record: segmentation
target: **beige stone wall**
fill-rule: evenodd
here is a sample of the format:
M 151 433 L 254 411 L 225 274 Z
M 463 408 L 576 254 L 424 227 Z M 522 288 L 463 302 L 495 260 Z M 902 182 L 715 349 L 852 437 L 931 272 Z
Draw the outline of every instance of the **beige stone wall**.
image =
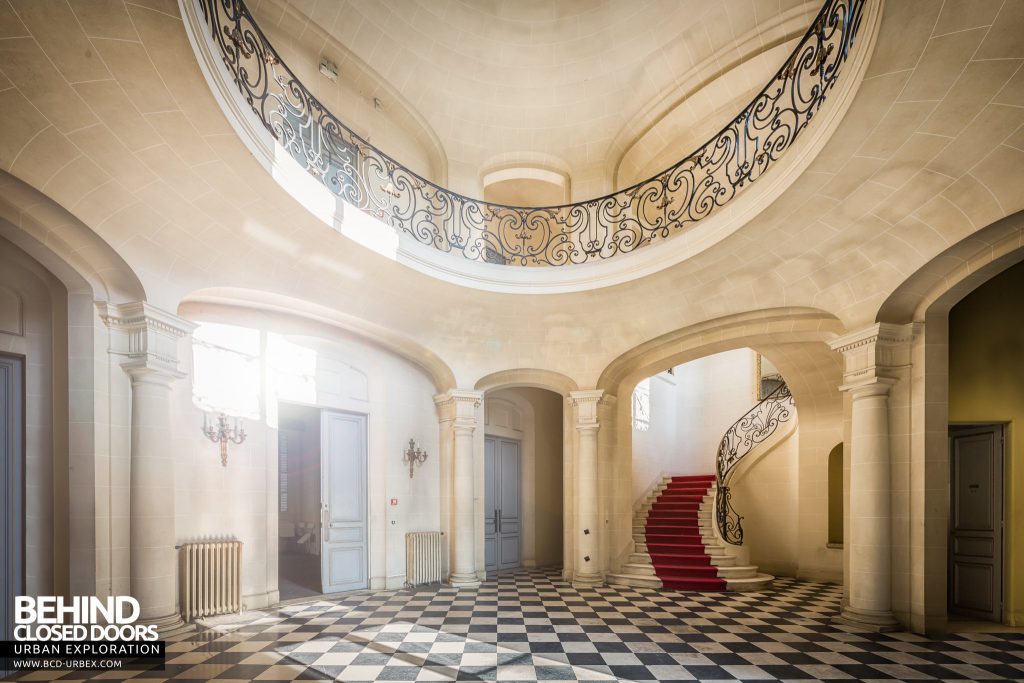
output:
M 800 436 L 796 416 L 790 424 L 781 426 L 778 433 L 764 445 L 753 450 L 739 465 L 730 483 L 733 503 L 738 513 L 743 516 L 744 546 L 750 562 L 763 571 L 778 576 L 797 576 L 800 544 L 798 518 L 803 502 L 799 496 L 799 458 Z

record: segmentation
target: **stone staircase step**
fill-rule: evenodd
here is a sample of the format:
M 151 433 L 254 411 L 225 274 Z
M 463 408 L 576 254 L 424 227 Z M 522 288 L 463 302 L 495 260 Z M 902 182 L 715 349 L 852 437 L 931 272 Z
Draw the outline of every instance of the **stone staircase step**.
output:
M 717 572 L 719 577 L 728 580 L 753 578 L 758 575 L 757 567 L 748 565 L 746 566 L 721 566 L 717 567 Z
M 727 580 L 727 590 L 737 592 L 751 592 L 760 591 L 770 587 L 774 579 L 771 575 L 760 573 L 751 578 L 747 578 L 731 579 Z
M 655 567 L 649 563 L 626 563 L 622 565 L 622 573 L 641 576 L 655 576 L 656 572 Z
M 660 589 L 663 585 L 660 579 L 656 576 L 638 575 L 621 573 L 615 574 L 608 574 L 605 581 L 610 585 L 615 586 L 638 587 Z

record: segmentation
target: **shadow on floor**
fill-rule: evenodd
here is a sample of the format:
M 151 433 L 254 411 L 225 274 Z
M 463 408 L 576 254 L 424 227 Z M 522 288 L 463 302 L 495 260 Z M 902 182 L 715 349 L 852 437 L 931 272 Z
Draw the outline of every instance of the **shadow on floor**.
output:
M 306 597 L 317 596 L 321 594 L 320 555 L 298 554 L 280 554 L 279 563 L 279 599 L 283 601 Z

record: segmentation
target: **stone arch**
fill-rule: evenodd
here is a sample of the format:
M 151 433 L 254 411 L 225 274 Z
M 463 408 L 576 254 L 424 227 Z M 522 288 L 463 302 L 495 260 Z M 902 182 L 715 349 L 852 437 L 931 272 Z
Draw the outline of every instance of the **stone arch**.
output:
M 949 422 L 949 313 L 954 306 L 987 281 L 1024 260 L 1024 210 L 998 220 L 956 243 L 923 265 L 894 290 L 878 310 L 876 321 L 911 326 L 914 331 L 912 345 L 913 371 L 909 381 L 910 409 L 909 439 L 899 444 L 903 451 L 894 451 L 893 455 L 908 458 L 911 470 L 920 478 L 910 483 L 922 492 L 910 500 L 908 543 L 912 549 L 909 559 L 910 591 L 913 596 L 909 617 L 911 630 L 924 633 L 943 632 L 947 629 L 947 571 L 949 496 L 948 426 Z
M 902 324 L 913 322 L 924 322 L 929 315 L 933 316 L 941 312 L 948 313 L 949 309 L 985 281 L 1024 259 L 1024 211 L 1020 211 L 995 222 L 953 245 L 922 266 L 892 292 L 879 309 L 875 321 Z
M 0 235 L 32 257 L 64 283 L 70 293 L 88 293 L 94 300 L 120 303 L 146 300 L 145 291 L 137 275 L 118 253 L 91 229 L 50 198 L 8 173 L 0 171 Z
M 495 372 L 480 378 L 473 387 L 484 393 L 485 404 L 494 393 L 521 388 L 541 389 L 562 396 L 562 512 L 563 518 L 562 539 L 563 577 L 571 577 L 574 560 L 573 532 L 575 521 L 575 490 L 573 484 L 577 454 L 577 444 L 569 397 L 570 392 L 577 391 L 579 387 L 573 379 L 556 371 L 532 368 L 522 368 Z M 529 420 L 531 428 L 536 418 L 530 405 Z M 482 453 L 482 442 L 479 447 Z
M 644 343 L 622 354 L 608 365 L 601 374 L 597 384 L 598 388 L 615 395 L 624 389 L 630 391 L 640 379 L 673 366 L 721 351 L 744 347 L 749 347 L 781 362 L 776 364 L 787 378 L 796 380 L 804 374 L 777 353 L 773 354 L 769 350 L 785 345 L 806 344 L 820 349 L 822 358 L 831 356 L 825 343 L 844 331 L 841 322 L 832 315 L 810 308 L 786 308 L 747 312 L 708 321 L 674 331 Z
M 197 290 L 184 297 L 178 307 L 178 314 L 188 318 L 205 313 L 215 312 L 219 313 L 240 312 L 253 316 L 272 315 L 276 324 L 289 324 L 300 327 L 306 331 L 322 334 L 326 337 L 347 337 L 372 346 L 378 346 L 420 367 L 430 379 L 439 393 L 456 387 L 455 376 L 448 364 L 436 354 L 425 347 L 401 335 L 366 320 L 299 299 L 269 292 L 240 288 L 219 287 Z
M 677 330 L 640 345 L 616 358 L 601 374 L 597 387 L 620 399 L 615 402 L 613 425 L 602 425 L 601 439 L 609 438 L 613 446 L 607 458 L 611 481 L 631 481 L 632 457 L 630 403 L 627 399 L 639 380 L 679 364 L 719 352 L 748 347 L 770 358 L 789 383 L 799 412 L 799 505 L 821 507 L 821 515 L 799 510 L 797 575 L 804 578 L 838 580 L 841 575 L 841 551 L 827 549 L 827 517 L 824 513 L 827 502 L 827 452 L 843 435 L 843 400 L 838 388 L 843 374 L 840 359 L 826 344 L 845 330 L 837 317 L 814 308 L 793 307 L 748 312 L 720 318 Z M 606 487 L 602 494 L 611 528 L 608 562 L 614 567 L 631 540 L 632 503 Z
M 531 387 L 545 389 L 566 397 L 571 392 L 579 389 L 575 380 L 561 373 L 551 370 L 528 368 L 498 371 L 482 377 L 475 383 L 474 388 L 479 391 L 487 392 L 509 387 Z
M 63 346 L 46 361 L 54 397 L 65 396 L 67 401 L 53 401 L 52 434 L 53 509 L 54 593 L 87 594 L 128 588 L 117 583 L 116 554 L 110 542 L 109 519 L 97 513 L 100 506 L 111 507 L 115 503 L 98 499 L 95 490 L 71 485 L 68 472 L 94 472 L 97 457 L 124 456 L 109 436 L 109 420 L 97 418 L 96 410 L 106 414 L 110 397 L 126 390 L 127 376 L 122 373 L 93 371 L 114 364 L 106 346 L 95 341 L 106 338 L 106 325 L 96 304 L 115 304 L 144 301 L 147 296 L 138 276 L 112 246 L 52 199 L 9 173 L 0 172 L 0 251 L 6 251 L 37 280 L 50 282 L 53 330 Z M 69 520 L 92 520 L 85 524 L 73 526 Z M 96 484 L 106 491 L 110 483 L 97 480 Z M 88 373 L 74 370 L 88 367 Z M 26 302 L 25 316 L 31 315 Z

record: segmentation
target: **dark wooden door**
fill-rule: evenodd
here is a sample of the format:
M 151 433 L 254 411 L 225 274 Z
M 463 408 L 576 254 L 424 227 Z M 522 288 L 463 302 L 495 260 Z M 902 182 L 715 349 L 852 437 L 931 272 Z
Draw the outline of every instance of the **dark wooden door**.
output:
M 951 530 L 949 542 L 949 612 L 954 614 L 995 621 L 1002 621 L 1003 451 L 1003 425 L 965 426 L 950 429 L 951 495 Z
M 13 640 L 13 612 L 14 596 L 24 594 L 24 535 L 25 531 L 24 434 L 25 419 L 24 414 L 25 395 L 24 388 L 24 357 L 0 353 L 0 466 L 4 472 L 0 485 L 0 585 L 2 589 L 2 603 L 0 607 L 0 640 Z
M 521 563 L 521 538 L 522 530 L 520 505 L 521 500 L 520 446 L 518 441 L 486 436 L 485 441 L 485 567 L 488 572 L 519 567 Z

